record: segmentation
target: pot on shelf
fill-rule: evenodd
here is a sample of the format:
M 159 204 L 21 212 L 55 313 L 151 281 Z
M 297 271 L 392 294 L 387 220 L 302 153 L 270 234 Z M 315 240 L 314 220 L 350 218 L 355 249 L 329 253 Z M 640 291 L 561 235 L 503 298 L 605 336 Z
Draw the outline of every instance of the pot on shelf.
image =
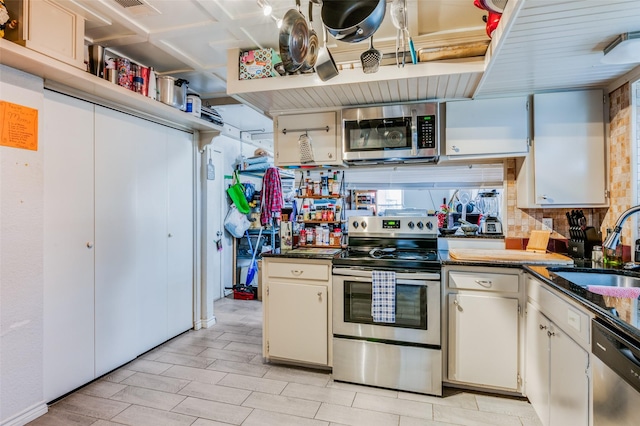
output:
M 188 85 L 188 81 L 183 79 L 176 79 L 170 76 L 159 76 L 157 79 L 157 88 L 159 95 L 159 101 L 166 104 L 183 111 L 186 111 L 186 100 Z
M 356 43 L 371 37 L 380 26 L 384 18 L 386 7 L 386 0 L 362 0 L 358 1 L 336 0 L 324 0 L 321 13 L 323 23 L 327 30 L 335 39 L 345 42 Z

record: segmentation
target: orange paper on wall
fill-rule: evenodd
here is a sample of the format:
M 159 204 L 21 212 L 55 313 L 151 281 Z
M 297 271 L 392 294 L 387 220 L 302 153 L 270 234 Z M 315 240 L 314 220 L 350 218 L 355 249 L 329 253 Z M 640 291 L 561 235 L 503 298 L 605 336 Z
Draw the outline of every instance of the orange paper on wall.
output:
M 0 101 L 0 145 L 10 147 L 37 151 L 38 145 L 38 110 L 20 105 L 4 101 Z

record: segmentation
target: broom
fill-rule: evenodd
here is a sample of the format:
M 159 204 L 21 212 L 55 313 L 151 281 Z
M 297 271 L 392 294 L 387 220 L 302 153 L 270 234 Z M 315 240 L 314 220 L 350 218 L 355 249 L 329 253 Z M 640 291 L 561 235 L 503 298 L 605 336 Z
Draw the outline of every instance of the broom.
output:
M 250 249 L 254 250 L 253 251 L 252 259 L 247 271 L 246 286 L 250 286 L 254 278 L 257 271 L 257 266 L 256 257 L 263 229 L 261 226 L 260 229 L 255 249 L 252 249 L 250 240 L 248 233 L 247 232 L 247 237 L 249 240 Z

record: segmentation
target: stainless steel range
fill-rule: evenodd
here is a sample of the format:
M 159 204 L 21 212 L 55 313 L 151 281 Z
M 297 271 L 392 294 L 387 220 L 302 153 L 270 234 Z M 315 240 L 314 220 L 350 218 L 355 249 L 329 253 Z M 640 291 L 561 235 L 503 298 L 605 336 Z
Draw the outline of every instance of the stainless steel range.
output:
M 436 395 L 442 395 L 441 317 L 441 300 L 440 261 L 437 251 L 437 219 L 435 215 L 416 217 L 352 217 L 349 223 L 348 250 L 333 262 L 333 376 L 335 380 Z M 395 303 L 387 301 L 387 307 L 393 311 L 395 318 L 390 323 L 374 320 L 375 309 L 372 305 L 380 306 L 376 300 L 378 292 L 374 291 L 378 277 L 391 271 L 394 279 Z

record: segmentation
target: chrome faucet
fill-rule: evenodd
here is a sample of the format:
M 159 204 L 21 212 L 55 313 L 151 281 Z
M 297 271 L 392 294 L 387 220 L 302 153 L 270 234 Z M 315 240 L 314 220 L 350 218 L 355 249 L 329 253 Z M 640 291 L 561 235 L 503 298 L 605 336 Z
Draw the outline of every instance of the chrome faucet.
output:
M 633 214 L 640 211 L 640 205 L 637 205 L 626 210 L 618 219 L 614 227 L 613 232 L 608 235 L 605 240 L 603 244 L 603 248 L 608 249 L 615 249 L 619 242 L 620 235 L 622 231 L 622 226 L 626 219 Z

